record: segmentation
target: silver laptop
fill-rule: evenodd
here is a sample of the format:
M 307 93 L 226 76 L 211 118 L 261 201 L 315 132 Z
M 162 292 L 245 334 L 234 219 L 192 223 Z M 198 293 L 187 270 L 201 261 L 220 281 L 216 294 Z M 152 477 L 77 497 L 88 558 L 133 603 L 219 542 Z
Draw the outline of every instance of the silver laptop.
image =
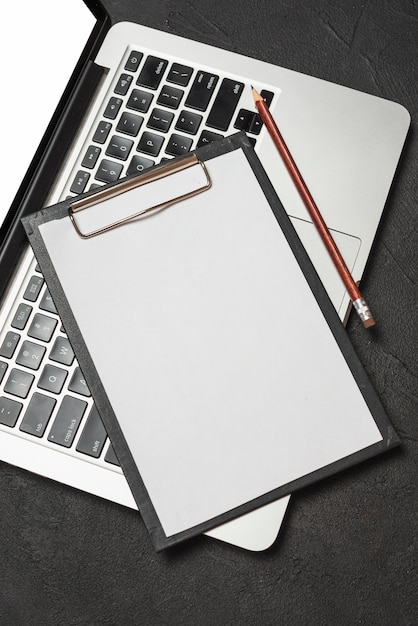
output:
M 8 214 L 3 206 L 0 263 L 3 295 L 0 314 L 0 460 L 135 509 L 135 504 L 56 311 L 18 221 L 22 215 L 59 200 L 147 168 L 239 130 L 247 132 L 321 278 L 342 320 L 349 310 L 349 298 L 312 225 L 302 203 L 254 109 L 250 84 L 263 93 L 292 153 L 356 281 L 361 279 L 409 126 L 409 114 L 397 104 L 301 74 L 135 24 L 121 23 L 109 28 L 103 15 L 98 21 L 56 111 L 40 123 L 44 128 L 51 115 L 52 120 L 19 190 L 16 180 L 9 202 L 17 192 Z M 275 541 L 289 501 L 285 498 L 211 531 L 211 536 L 251 550 L 265 550 Z M 86 37 L 92 26 L 92 16 L 81 1 L 74 2 L 74 14 L 52 0 L 42 0 L 48 38 L 65 19 L 69 31 Z M 46 63 L 57 55 L 47 54 L 35 70 L 39 86 L 55 73 Z M 114 322 L 118 333 L 134 332 L 134 315 L 127 304 L 125 319 Z M 58 71 L 68 79 L 81 50 L 81 41 L 73 41 L 75 58 L 68 57 L 65 71 L 62 60 Z M 44 39 L 38 22 L 30 59 Z M 6 168 L 16 170 L 23 147 Z M 115 375 L 123 379 L 123 364 L 115 363 Z M 60 50 L 59 38 L 55 45 L 45 36 L 53 52 Z M 59 94 L 48 95 L 47 102 L 58 102 Z M 83 407 L 77 415 L 68 410 L 69 406 Z M 15 105 L 10 101 L 10 111 L 1 117 L 8 120 Z M 109 297 L 120 297 L 110 286 Z M 103 341 L 108 333 L 116 330 L 103 328 Z M 29 153 L 34 153 L 39 136 Z

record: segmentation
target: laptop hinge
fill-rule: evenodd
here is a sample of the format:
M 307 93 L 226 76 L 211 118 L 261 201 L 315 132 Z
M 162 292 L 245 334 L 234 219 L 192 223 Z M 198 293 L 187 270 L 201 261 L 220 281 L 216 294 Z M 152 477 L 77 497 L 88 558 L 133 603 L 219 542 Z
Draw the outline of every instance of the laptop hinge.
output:
M 82 74 L 76 84 L 61 115 L 53 118 L 35 155 L 18 193 L 5 219 L 0 232 L 0 239 L 2 243 L 0 254 L 0 298 L 2 297 L 16 265 L 27 243 L 27 239 L 20 221 L 23 216 L 42 208 L 78 129 L 88 108 L 89 104 L 106 70 L 89 60 Z

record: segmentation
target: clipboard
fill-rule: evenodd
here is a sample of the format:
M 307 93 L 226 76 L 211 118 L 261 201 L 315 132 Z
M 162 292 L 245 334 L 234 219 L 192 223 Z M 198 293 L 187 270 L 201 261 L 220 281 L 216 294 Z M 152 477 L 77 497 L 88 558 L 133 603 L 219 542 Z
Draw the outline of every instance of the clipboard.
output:
M 239 133 L 141 175 L 65 201 L 22 220 L 71 343 L 156 550 L 167 548 L 399 444 L 398 438 L 289 219 L 245 134 Z

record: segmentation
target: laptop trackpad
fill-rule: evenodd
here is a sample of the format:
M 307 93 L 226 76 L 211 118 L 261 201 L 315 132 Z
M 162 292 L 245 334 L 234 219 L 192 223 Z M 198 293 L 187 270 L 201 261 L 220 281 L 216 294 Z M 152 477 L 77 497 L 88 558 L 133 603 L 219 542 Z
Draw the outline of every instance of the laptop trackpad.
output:
M 337 311 L 345 316 L 345 312 L 340 311 L 342 305 L 345 292 L 345 288 L 339 275 L 314 225 L 310 222 L 298 218 L 290 217 L 292 223 L 308 253 L 324 285 L 331 300 Z M 352 272 L 358 253 L 361 243 L 359 238 L 334 230 L 330 230 L 335 242 L 341 253 L 350 272 Z

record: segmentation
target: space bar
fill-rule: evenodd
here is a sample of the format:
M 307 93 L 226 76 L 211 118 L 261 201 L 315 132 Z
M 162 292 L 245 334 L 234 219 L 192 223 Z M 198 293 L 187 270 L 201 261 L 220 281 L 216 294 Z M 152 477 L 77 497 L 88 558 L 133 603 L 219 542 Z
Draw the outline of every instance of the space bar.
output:
M 215 100 L 206 122 L 207 126 L 223 131 L 227 131 L 233 115 L 236 109 L 245 84 L 225 78 L 222 82 Z

